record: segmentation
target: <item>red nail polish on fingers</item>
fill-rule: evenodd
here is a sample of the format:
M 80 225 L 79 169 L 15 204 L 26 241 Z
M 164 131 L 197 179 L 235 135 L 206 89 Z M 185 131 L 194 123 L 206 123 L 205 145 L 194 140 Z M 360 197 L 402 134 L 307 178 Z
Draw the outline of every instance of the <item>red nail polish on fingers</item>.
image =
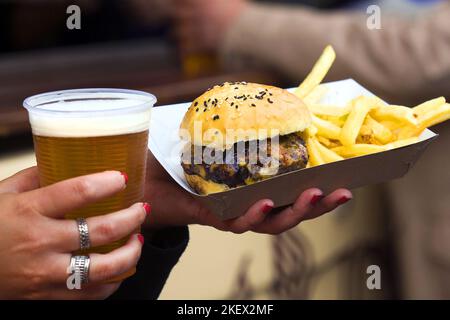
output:
M 273 205 L 267 204 L 265 204 L 262 209 L 262 212 L 265 214 L 269 213 L 273 208 Z
M 150 215 L 151 211 L 151 205 L 147 203 L 145 203 L 144 202 L 143 207 L 145 210 L 147 215 Z
M 145 241 L 144 236 L 142 234 L 138 234 L 137 237 L 138 239 L 141 243 L 143 245 Z
M 124 177 L 125 183 L 126 185 L 128 182 L 128 175 L 124 172 L 119 173 Z
M 318 194 L 314 195 L 313 196 L 310 201 L 310 204 L 314 206 L 322 199 L 323 199 L 324 196 L 322 195 L 316 195 Z
M 340 198 L 340 200 L 339 198 L 337 202 L 340 206 L 341 205 L 349 201 L 350 200 L 352 199 L 346 196 L 344 196 Z

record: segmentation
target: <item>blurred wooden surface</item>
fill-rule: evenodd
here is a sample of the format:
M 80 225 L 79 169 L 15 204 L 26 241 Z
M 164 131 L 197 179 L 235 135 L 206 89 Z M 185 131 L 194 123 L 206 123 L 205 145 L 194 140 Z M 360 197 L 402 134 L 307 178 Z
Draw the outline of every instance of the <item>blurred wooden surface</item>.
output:
M 22 107 L 22 101 L 28 96 L 39 93 L 57 90 L 93 87 L 105 87 L 139 89 L 150 92 L 156 95 L 158 99 L 158 105 L 167 104 L 191 100 L 200 94 L 210 86 L 227 81 L 250 81 L 266 83 L 274 83 L 274 77 L 266 73 L 255 71 L 212 74 L 197 78 L 188 78 L 182 74 L 176 54 L 170 46 L 163 42 L 158 43 L 152 42 L 133 42 L 105 44 L 4 55 L 0 57 L 0 137 L 22 134 L 29 131 L 27 113 Z

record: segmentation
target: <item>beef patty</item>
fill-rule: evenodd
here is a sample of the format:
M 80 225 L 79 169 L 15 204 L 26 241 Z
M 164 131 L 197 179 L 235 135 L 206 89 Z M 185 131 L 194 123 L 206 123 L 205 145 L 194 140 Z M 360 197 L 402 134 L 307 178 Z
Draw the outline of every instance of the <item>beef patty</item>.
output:
M 182 159 L 188 159 L 181 162 L 185 172 L 190 175 L 197 175 L 207 180 L 234 187 L 250 184 L 272 176 L 304 168 L 308 161 L 308 155 L 304 140 L 297 132 L 291 134 L 279 137 L 278 152 L 271 144 L 270 139 L 266 142 L 255 141 L 243 143 L 239 146 L 236 144 L 228 150 L 216 155 L 214 150 L 206 147 L 194 146 L 187 146 L 183 153 Z M 222 159 L 221 163 L 212 160 L 217 158 Z M 210 160 L 206 162 L 205 158 L 206 154 Z M 250 148 L 253 152 L 249 152 Z

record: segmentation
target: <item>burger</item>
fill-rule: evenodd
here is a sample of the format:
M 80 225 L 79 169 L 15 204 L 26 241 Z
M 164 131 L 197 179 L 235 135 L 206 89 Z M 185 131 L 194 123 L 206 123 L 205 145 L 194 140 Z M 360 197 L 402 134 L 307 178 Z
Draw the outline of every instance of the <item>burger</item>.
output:
M 181 163 L 187 182 L 198 194 L 207 194 L 225 191 L 234 188 L 247 185 L 284 173 L 304 168 L 308 161 L 308 154 L 304 139 L 304 132 L 311 124 L 311 116 L 307 107 L 299 97 L 283 89 L 260 84 L 243 82 L 226 83 L 213 87 L 193 101 L 183 118 L 180 127 L 180 137 L 186 142 L 181 155 L 182 159 Z

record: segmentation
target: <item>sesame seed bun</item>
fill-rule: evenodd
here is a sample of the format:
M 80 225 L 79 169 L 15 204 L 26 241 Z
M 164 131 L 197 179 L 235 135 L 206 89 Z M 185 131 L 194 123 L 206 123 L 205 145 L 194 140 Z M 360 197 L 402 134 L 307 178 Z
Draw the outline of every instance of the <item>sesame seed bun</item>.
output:
M 215 86 L 193 101 L 182 121 L 180 128 L 180 135 L 184 140 L 188 140 L 193 144 L 199 146 L 207 146 L 222 150 L 229 148 L 235 143 L 241 141 L 260 140 L 269 138 L 279 135 L 286 135 L 291 133 L 304 131 L 311 124 L 311 116 L 307 107 L 300 98 L 281 88 L 259 84 L 242 82 L 228 83 Z

